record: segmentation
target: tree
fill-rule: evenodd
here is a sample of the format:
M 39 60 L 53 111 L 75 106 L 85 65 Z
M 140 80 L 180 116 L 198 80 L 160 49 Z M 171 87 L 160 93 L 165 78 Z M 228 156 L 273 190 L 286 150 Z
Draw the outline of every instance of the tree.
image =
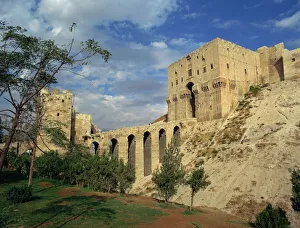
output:
M 193 203 L 195 194 L 201 189 L 205 189 L 210 183 L 210 181 L 207 181 L 208 176 L 206 175 L 203 167 L 200 167 L 200 168 L 193 170 L 190 176 L 187 178 L 186 183 L 187 184 L 190 186 L 191 190 L 191 198 L 190 211 L 192 211 Z
M 119 190 L 120 193 L 125 193 L 127 189 L 129 189 L 134 182 L 135 180 L 135 171 L 133 167 L 127 162 L 128 163 L 124 163 L 124 160 L 120 158 L 119 163 L 117 170 L 117 178 Z
M 171 197 L 177 192 L 177 187 L 179 183 L 183 180 L 185 173 L 181 163 L 182 158 L 182 154 L 180 154 L 180 149 L 176 145 L 173 139 L 170 144 L 169 144 L 165 154 L 164 155 L 161 167 L 156 169 L 152 177 L 152 180 L 156 186 L 156 188 L 161 198 L 162 197 L 167 203 Z
M 271 204 L 268 203 L 267 207 L 261 212 L 260 213 L 256 215 L 256 220 L 255 222 L 250 224 L 252 227 L 263 228 L 289 228 L 290 226 L 290 222 L 289 222 L 287 217 L 286 216 L 286 212 L 279 207 L 278 209 L 273 209 Z
M 300 170 L 293 170 L 292 173 L 291 177 L 293 178 L 291 179 L 292 185 L 292 196 L 293 196 L 291 200 L 292 200 L 292 205 L 294 210 L 299 211 L 300 211 Z
M 3 139 L 4 135 L 3 134 L 3 130 L 1 126 L 2 123 L 1 118 L 0 116 L 0 143 L 3 143 Z
M 75 42 L 74 37 L 69 44 L 63 47 L 57 46 L 53 40 L 45 40 L 32 36 L 26 34 L 26 30 L 18 26 L 8 26 L 5 21 L 0 21 L 0 96 L 12 107 L 6 109 L 0 110 L 0 115 L 9 118 L 10 122 L 9 126 L 0 125 L 3 129 L 7 130 L 8 134 L 5 144 L 1 152 L 0 161 L 0 171 L 2 170 L 5 158 L 15 133 L 18 132 L 22 117 L 26 111 L 31 109 L 33 100 L 43 88 L 57 82 L 57 76 L 60 71 L 64 70 L 73 72 L 74 69 L 78 69 L 83 65 L 88 64 L 90 58 L 96 55 L 100 55 L 106 63 L 112 55 L 106 50 L 101 48 L 93 38 L 81 43 L 81 48 L 75 54 L 73 48 Z M 73 32 L 77 24 L 73 23 L 69 30 Z

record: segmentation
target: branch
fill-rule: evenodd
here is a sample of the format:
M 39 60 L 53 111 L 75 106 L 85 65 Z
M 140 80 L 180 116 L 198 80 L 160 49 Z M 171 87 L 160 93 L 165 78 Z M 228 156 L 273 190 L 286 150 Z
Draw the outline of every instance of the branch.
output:
M 8 99 L 4 97 L 2 98 L 4 99 L 10 103 L 16 110 L 17 108 L 17 106 L 12 102 Z
M 0 110 L 0 112 L 10 112 L 14 114 L 14 115 L 17 114 L 13 111 L 9 109 L 3 109 L 5 110 Z

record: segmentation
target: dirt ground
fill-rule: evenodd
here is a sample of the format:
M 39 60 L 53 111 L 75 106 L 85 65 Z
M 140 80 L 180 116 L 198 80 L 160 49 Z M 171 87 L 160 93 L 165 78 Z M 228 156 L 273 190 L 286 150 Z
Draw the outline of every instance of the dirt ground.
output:
M 169 204 L 169 206 L 164 207 L 163 203 L 149 197 L 141 196 L 128 195 L 125 197 L 121 197 L 117 194 L 112 194 L 96 192 L 82 192 L 79 188 L 73 187 L 67 187 L 60 190 L 57 194 L 62 197 L 66 197 L 70 196 L 79 195 L 93 196 L 93 197 L 101 199 L 110 198 L 116 198 L 121 201 L 127 204 L 139 204 L 162 211 L 164 215 L 158 218 L 155 222 L 148 224 L 139 225 L 135 228 L 146 228 L 150 227 L 169 228 L 193 228 L 197 227 L 206 228 L 236 228 L 249 227 L 244 224 L 248 222 L 235 216 L 227 214 L 217 209 L 205 207 L 196 207 L 194 208 L 202 211 L 195 214 L 189 215 L 181 213 L 186 210 L 183 206 L 174 204 Z

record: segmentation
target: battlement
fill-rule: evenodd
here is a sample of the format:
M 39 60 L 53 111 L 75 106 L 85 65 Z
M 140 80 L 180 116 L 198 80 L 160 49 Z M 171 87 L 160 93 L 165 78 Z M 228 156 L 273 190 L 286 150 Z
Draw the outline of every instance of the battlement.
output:
M 52 95 L 72 95 L 72 92 L 67 90 L 62 90 L 62 91 L 58 89 L 54 88 L 53 87 L 51 91 L 50 92 L 47 88 L 43 88 L 40 92 L 40 95 L 49 95 L 47 96 Z

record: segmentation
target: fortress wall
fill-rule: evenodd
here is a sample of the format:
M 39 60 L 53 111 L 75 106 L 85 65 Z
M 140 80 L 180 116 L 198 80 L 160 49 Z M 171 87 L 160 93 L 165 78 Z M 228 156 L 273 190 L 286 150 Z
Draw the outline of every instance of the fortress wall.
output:
M 168 104 L 169 116 L 169 121 L 193 117 L 190 106 L 188 97 L 182 95 L 186 94 L 190 94 L 189 90 L 187 87 L 188 83 L 192 83 L 195 85 L 205 83 L 219 76 L 218 53 L 218 45 L 217 38 L 199 48 L 191 53 L 172 64 L 168 68 L 168 100 L 171 102 Z M 199 103 L 196 103 L 196 113 L 199 113 Z M 194 117 L 199 118 L 197 115 Z M 172 98 L 176 97 L 176 99 Z
M 85 136 L 89 136 L 91 135 L 92 121 L 92 116 L 88 114 L 75 113 L 75 127 L 74 132 L 75 140 L 75 144 L 80 144 L 84 143 L 84 138 Z
M 284 78 L 287 79 L 299 78 L 300 76 L 300 48 L 293 50 L 290 51 L 286 49 L 283 50 L 283 56 L 284 74 Z
M 43 108 L 41 113 L 42 123 L 45 126 L 51 126 L 51 125 L 55 126 L 60 125 L 62 129 L 65 133 L 68 139 L 70 140 L 71 132 L 71 126 L 72 104 L 72 93 L 65 90 L 61 91 L 57 89 L 52 89 L 52 91 L 48 91 L 47 89 L 43 89 L 40 94 L 40 101 Z M 52 144 L 50 139 L 47 136 L 45 132 L 41 131 L 40 134 L 41 135 L 38 139 L 38 144 L 40 148 L 44 151 L 53 150 L 57 150 L 64 154 L 64 152 L 61 148 L 56 146 Z M 41 151 L 38 151 L 37 154 L 41 154 Z
M 110 140 L 117 139 L 118 143 L 118 157 L 124 159 L 127 163 L 128 159 L 128 135 L 135 135 L 135 165 L 136 175 L 137 179 L 144 177 L 145 156 L 144 155 L 144 133 L 148 131 L 151 135 L 151 170 L 154 171 L 159 164 L 159 133 L 161 129 L 164 129 L 166 133 L 166 140 L 167 144 L 170 142 L 174 134 L 174 129 L 177 125 L 180 130 L 180 138 L 182 143 L 186 139 L 188 134 L 191 130 L 191 128 L 195 125 L 196 121 L 195 119 L 188 119 L 184 120 L 178 121 L 173 121 L 166 123 L 156 123 L 151 125 L 147 125 L 125 128 L 115 130 L 101 133 L 100 149 L 99 151 L 100 153 L 107 152 L 111 149 L 109 149 Z

